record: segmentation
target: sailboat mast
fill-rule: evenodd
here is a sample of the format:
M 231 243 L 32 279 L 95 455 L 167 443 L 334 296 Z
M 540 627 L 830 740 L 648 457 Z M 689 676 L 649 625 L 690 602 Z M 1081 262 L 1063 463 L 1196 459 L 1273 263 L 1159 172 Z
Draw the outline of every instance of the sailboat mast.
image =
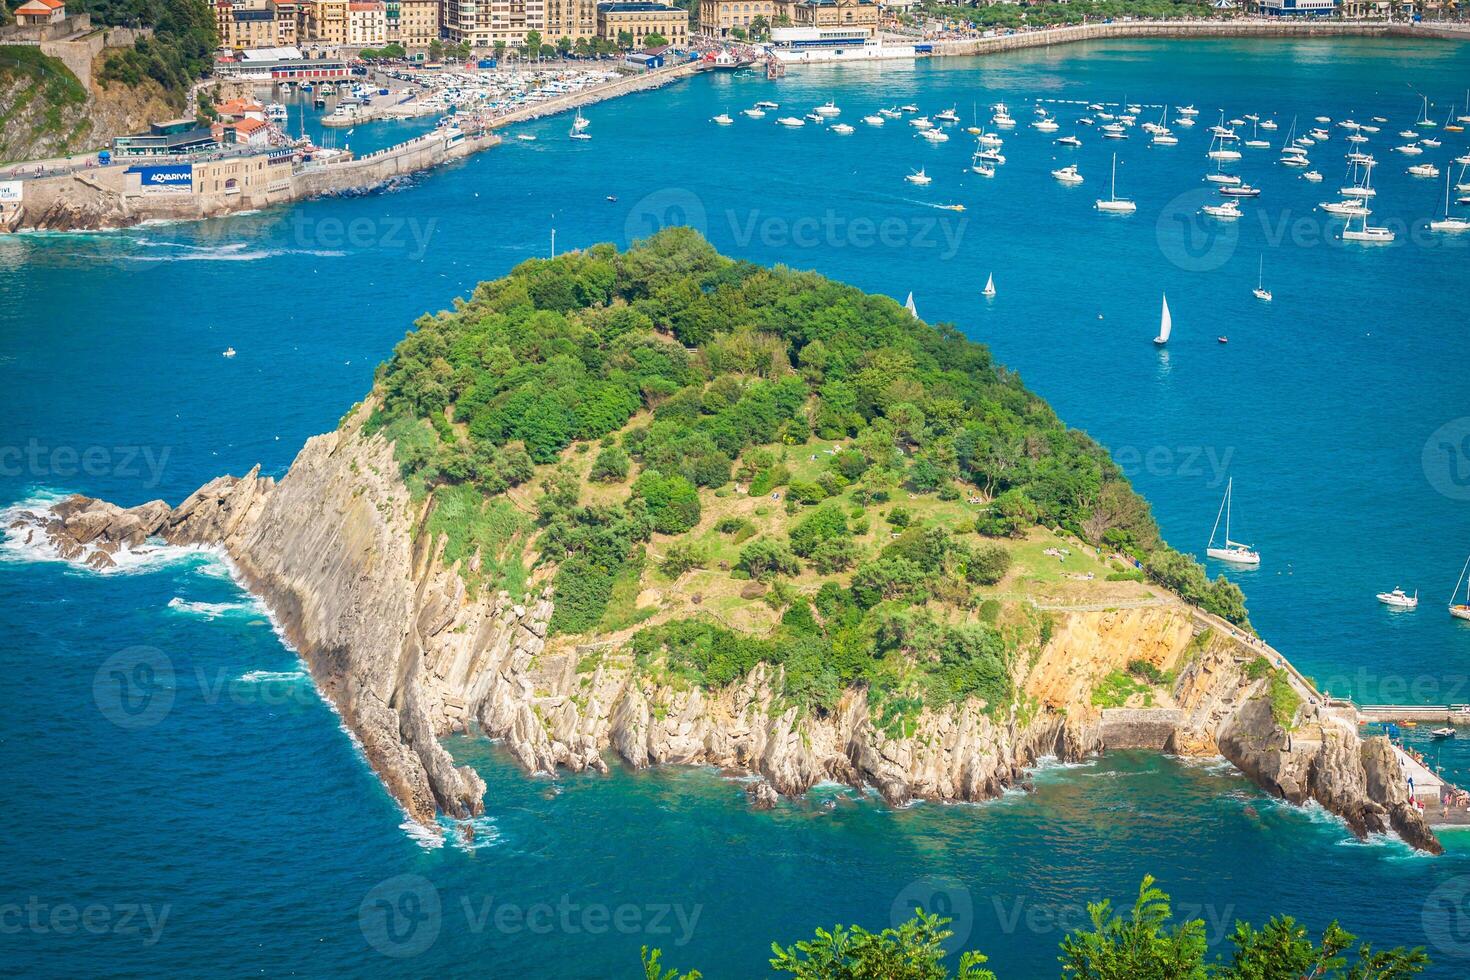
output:
M 1230 533 L 1230 527 L 1231 509 L 1233 489 L 1233 477 L 1227 482 L 1227 491 L 1225 501 L 1225 543 L 1228 548 L 1231 542 Z
M 1219 528 L 1220 522 L 1225 510 L 1226 502 L 1228 499 L 1228 488 L 1227 491 L 1227 497 L 1222 501 L 1220 509 L 1217 512 L 1217 518 L 1212 530 L 1209 541 L 1209 547 L 1213 547 L 1216 534 Z
M 1470 557 L 1467 557 L 1467 561 L 1462 569 L 1462 573 L 1452 594 L 1451 602 L 1453 605 L 1454 599 L 1458 597 L 1459 593 L 1460 584 L 1465 582 L 1466 572 L 1470 570 Z M 1470 603 L 1470 586 L 1467 586 L 1467 603 Z

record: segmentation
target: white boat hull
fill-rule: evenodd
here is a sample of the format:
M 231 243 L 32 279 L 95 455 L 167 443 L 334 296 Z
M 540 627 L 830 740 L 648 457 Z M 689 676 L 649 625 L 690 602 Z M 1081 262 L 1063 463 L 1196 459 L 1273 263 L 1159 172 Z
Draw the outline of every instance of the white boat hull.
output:
M 1258 566 L 1261 560 L 1259 554 L 1251 550 L 1238 548 L 1212 548 L 1207 548 L 1207 554 L 1210 558 L 1244 566 Z

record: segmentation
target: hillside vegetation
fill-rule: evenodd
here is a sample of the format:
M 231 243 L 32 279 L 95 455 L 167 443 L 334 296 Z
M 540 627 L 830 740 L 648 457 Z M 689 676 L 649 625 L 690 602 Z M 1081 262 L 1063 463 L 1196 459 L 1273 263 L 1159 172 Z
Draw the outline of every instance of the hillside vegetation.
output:
M 75 75 L 59 60 L 42 54 L 36 46 L 0 45 L 0 160 L 19 159 L 27 147 L 39 142 L 62 147 L 84 137 L 91 127 L 81 111 L 88 101 L 87 92 Z
M 790 701 L 826 711 L 851 684 L 864 684 L 884 725 L 902 725 L 918 707 L 976 699 L 993 708 L 1010 699 L 1017 659 L 1035 652 L 1049 636 L 1049 617 L 1014 597 L 1070 578 L 1127 581 L 1141 576 L 1108 554 L 1135 556 L 1157 582 L 1238 623 L 1247 623 L 1240 589 L 1166 547 L 1147 508 L 1100 445 L 1062 423 L 1046 403 L 952 327 L 924 325 L 892 301 L 808 273 L 731 261 L 687 229 L 673 229 L 621 253 L 611 246 L 523 264 L 449 311 L 423 318 L 378 371 L 372 429 L 391 437 L 412 492 L 434 498 L 423 532 L 438 535 L 473 586 L 517 592 L 545 577 L 555 586 L 554 634 L 625 637 L 640 666 L 692 684 L 721 687 L 763 662 L 782 665 Z
M 91 67 L 92 94 L 66 65 L 31 45 L 0 45 L 0 161 L 46 159 L 97 149 L 117 135 L 139 131 L 150 122 L 178 115 L 184 110 L 191 84 L 208 74 L 216 41 L 213 13 L 205 0 L 68 0 L 70 13 L 90 12 L 95 27 L 150 28 L 154 34 L 128 47 L 106 49 Z M 0 0 L 0 20 L 9 20 L 21 0 Z

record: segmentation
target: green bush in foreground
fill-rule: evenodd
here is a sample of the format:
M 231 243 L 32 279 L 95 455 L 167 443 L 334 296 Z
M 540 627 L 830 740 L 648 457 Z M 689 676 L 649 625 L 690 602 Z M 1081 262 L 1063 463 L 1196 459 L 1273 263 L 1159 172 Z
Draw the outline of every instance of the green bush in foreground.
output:
M 1260 930 L 1245 922 L 1236 922 L 1229 957 L 1208 961 L 1204 921 L 1198 918 L 1175 923 L 1169 897 L 1146 875 L 1130 913 L 1118 914 L 1107 899 L 1088 906 L 1092 928 L 1069 933 L 1060 944 L 1061 977 L 1069 980 L 1400 980 L 1420 974 L 1430 963 L 1422 948 L 1375 950 L 1369 942 L 1354 946 L 1356 938 L 1333 921 L 1316 941 L 1290 916 L 1275 916 Z M 816 930 L 814 938 L 785 947 L 772 943 L 771 973 L 812 980 L 995 980 L 995 973 L 983 967 L 987 957 L 973 950 L 960 954 L 955 974 L 945 964 L 944 942 L 952 937 L 948 920 L 916 908 L 913 919 L 875 934 L 859 926 Z M 661 950 L 642 949 L 646 980 L 698 980 L 700 973 L 661 972 Z

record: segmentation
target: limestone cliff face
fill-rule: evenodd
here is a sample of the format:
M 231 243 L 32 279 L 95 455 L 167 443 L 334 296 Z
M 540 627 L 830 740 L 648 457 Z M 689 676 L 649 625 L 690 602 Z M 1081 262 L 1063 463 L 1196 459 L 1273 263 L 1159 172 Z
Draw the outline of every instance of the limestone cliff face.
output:
M 1357 833 L 1393 829 L 1418 847 L 1438 847 L 1408 802 L 1392 755 L 1336 722 L 1288 733 L 1273 721 L 1259 681 L 1246 679 L 1242 666 L 1249 658 L 1225 638 L 1199 638 L 1194 611 L 1177 602 L 1111 610 L 1055 613 L 1050 641 L 1016 673 L 1023 698 L 1016 708 L 986 713 L 978 704 L 923 712 L 903 737 L 892 737 L 872 724 L 865 692 L 850 690 L 830 715 L 819 717 L 782 703 L 780 669 L 759 665 L 737 683 L 713 692 L 653 680 L 617 643 L 547 644 L 547 624 L 554 604 L 550 593 L 520 598 L 467 591 L 459 569 L 443 561 L 440 543 L 417 531 L 429 505 L 414 504 L 383 438 L 360 433 L 360 412 L 339 430 L 310 440 L 279 484 L 256 473 L 216 479 L 175 509 L 156 501 L 128 511 L 94 500 L 72 498 L 42 514 L 24 515 L 10 531 L 49 540 L 66 557 L 105 567 L 118 548 L 135 547 L 154 535 L 172 543 L 217 546 L 231 557 L 244 584 L 267 603 L 319 685 L 357 737 L 388 790 L 415 820 L 432 827 L 437 813 L 463 818 L 480 811 L 484 784 L 469 767 L 457 767 L 439 744 L 439 737 L 475 728 L 503 741 L 525 769 L 538 772 L 605 770 L 609 750 L 632 765 L 703 764 L 745 770 L 763 777 L 755 799 L 803 793 L 818 781 L 874 786 L 890 801 L 982 800 L 1024 780 L 1025 770 L 1046 754 L 1073 760 L 1135 739 L 1140 724 L 1150 733 L 1146 741 L 1182 754 L 1221 752 L 1265 788 L 1294 802 L 1314 799 L 1343 816 Z M 1140 659 L 1178 675 L 1170 692 L 1176 703 L 1133 713 L 1122 723 L 1091 705 L 1091 691 L 1104 676 Z

